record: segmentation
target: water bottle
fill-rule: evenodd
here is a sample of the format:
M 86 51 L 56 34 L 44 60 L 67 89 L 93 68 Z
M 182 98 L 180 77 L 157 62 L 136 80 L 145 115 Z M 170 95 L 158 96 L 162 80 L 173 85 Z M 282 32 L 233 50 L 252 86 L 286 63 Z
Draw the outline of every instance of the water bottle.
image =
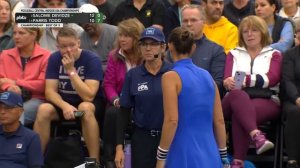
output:
M 129 141 L 125 142 L 124 155 L 125 153 L 125 163 L 124 164 L 125 168 L 131 168 L 131 145 Z

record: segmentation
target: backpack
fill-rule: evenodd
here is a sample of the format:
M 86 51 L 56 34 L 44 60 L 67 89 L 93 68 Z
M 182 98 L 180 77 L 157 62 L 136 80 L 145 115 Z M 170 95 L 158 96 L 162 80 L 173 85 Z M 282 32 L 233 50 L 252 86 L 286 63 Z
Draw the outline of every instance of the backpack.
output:
M 50 139 L 45 157 L 45 168 L 72 168 L 84 163 L 84 158 L 83 145 L 81 141 L 81 136 L 79 135 L 68 135 L 70 136 L 62 137 L 57 137 L 51 140 Z

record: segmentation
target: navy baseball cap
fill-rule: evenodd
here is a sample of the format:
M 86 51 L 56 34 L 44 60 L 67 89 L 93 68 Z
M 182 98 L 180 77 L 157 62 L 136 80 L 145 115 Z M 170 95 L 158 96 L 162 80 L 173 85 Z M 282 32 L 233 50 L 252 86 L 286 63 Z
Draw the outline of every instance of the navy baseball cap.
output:
M 145 39 L 152 39 L 158 42 L 165 43 L 165 37 L 163 33 L 160 29 L 157 28 L 152 26 L 153 27 L 149 27 L 144 30 L 139 41 L 141 41 Z
M 22 95 L 17 94 L 13 92 L 7 91 L 8 92 L 4 92 L 0 94 L 0 102 L 1 102 L 7 105 L 7 106 L 14 107 L 23 107 L 23 100 L 21 96 Z

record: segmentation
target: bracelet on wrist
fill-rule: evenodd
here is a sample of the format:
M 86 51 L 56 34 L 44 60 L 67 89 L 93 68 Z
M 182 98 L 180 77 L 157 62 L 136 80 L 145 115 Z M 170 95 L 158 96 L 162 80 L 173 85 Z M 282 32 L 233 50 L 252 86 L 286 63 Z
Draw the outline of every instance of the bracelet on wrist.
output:
M 168 150 L 164 149 L 159 146 L 157 150 L 157 160 L 166 160 L 168 152 Z
M 116 106 L 116 104 L 119 100 L 119 98 L 117 98 L 113 101 L 113 105 Z
M 78 73 L 74 70 L 73 70 L 69 72 L 68 73 L 69 76 L 73 76 Z
M 227 158 L 227 147 L 226 147 L 222 149 L 219 148 L 219 151 L 221 158 Z

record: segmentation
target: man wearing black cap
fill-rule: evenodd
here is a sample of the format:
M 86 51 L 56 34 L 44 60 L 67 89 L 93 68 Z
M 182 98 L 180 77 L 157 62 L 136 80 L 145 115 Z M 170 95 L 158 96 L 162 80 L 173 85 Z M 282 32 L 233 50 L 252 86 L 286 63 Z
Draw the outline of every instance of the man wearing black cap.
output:
M 22 97 L 16 93 L 10 92 L 5 92 L 0 94 L 0 150 L 0 168 L 19 168 L 23 167 L 32 168 L 41 168 L 43 165 L 43 158 L 39 136 L 34 132 L 24 127 L 19 121 L 20 116 L 22 115 L 23 109 L 23 104 Z

